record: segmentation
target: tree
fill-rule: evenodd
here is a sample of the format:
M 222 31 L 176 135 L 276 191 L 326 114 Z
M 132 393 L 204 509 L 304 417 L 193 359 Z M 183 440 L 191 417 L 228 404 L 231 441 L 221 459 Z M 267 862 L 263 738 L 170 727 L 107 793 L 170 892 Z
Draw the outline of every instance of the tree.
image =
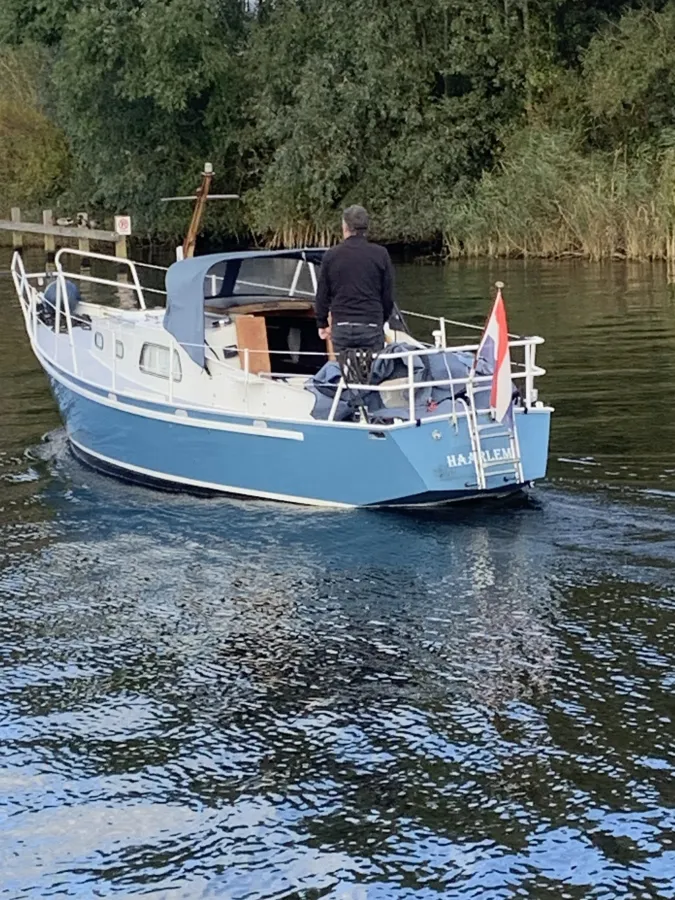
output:
M 347 4 L 323 0 L 278 0 L 255 27 L 246 58 L 255 98 L 250 111 L 257 186 L 249 194 L 253 227 L 284 240 L 303 239 L 311 222 L 320 232 L 335 223 L 335 209 L 357 198 L 373 209 L 382 234 L 389 238 L 418 239 L 438 231 L 444 203 L 459 183 L 476 176 L 491 159 L 496 130 L 520 108 L 516 78 L 506 64 L 502 6 L 490 0 L 424 0 L 415 4 L 385 0 L 353 0 Z
M 0 158 L 4 162 L 0 168 L 0 196 L 6 204 L 35 205 L 53 196 L 64 187 L 71 163 L 65 136 L 46 116 L 39 99 L 39 75 L 45 65 L 45 55 L 42 49 L 29 43 L 18 49 L 3 48 L 0 52 L 0 80 L 4 88 L 0 99 Z
M 6 36 L 18 38 L 21 25 L 51 45 L 52 59 L 49 99 L 56 120 L 66 132 L 76 163 L 73 185 L 90 203 L 112 211 L 131 210 L 147 228 L 169 224 L 180 213 L 170 209 L 163 213 L 158 200 L 164 194 L 191 189 L 204 161 L 211 160 L 221 180 L 229 185 L 239 178 L 238 133 L 242 86 L 240 52 L 244 35 L 244 13 L 239 0 L 102 0 L 96 4 L 71 2 L 68 16 L 55 15 L 63 7 L 55 0 L 23 9 L 17 0 L 10 0 L 16 11 L 11 29 L 6 9 L 2 21 Z

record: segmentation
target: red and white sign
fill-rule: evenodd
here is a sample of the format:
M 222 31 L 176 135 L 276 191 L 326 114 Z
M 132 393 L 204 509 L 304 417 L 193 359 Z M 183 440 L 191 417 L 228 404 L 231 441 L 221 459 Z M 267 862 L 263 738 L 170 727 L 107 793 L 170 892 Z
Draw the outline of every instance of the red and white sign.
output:
M 115 216 L 114 221 L 116 233 L 121 236 L 130 236 L 132 232 L 131 225 L 131 216 L 123 215 L 121 216 Z

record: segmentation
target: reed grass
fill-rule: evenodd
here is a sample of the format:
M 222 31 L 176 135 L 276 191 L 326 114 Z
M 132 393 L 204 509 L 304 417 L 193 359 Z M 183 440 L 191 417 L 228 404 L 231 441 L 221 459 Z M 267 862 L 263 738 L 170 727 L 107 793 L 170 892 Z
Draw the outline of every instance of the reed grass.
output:
M 282 248 L 322 247 L 327 247 L 336 242 L 336 235 L 333 230 L 319 227 L 312 223 L 300 222 L 286 225 L 269 233 L 266 237 L 265 242 L 266 246 L 273 249 Z
M 629 157 L 621 151 L 612 154 L 579 152 L 574 134 L 527 130 L 519 134 L 508 144 L 497 168 L 483 176 L 472 196 L 447 209 L 444 230 L 444 247 L 446 256 L 520 256 L 556 257 L 579 256 L 594 260 L 621 258 L 636 260 L 675 259 L 675 149 L 645 149 Z

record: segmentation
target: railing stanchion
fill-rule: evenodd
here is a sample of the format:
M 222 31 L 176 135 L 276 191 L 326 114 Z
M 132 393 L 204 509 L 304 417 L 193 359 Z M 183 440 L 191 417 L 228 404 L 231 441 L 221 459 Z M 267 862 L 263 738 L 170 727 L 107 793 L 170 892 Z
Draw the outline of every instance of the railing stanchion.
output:
M 74 374 L 78 373 L 77 361 L 73 333 L 71 312 L 70 309 L 70 302 L 68 296 L 65 277 L 63 271 L 59 270 L 58 278 L 61 288 L 61 303 L 64 309 L 66 322 L 66 326 L 71 350 L 73 369 Z
M 532 406 L 533 398 L 534 374 L 533 368 L 534 364 L 534 345 L 530 343 L 526 343 L 524 349 L 525 371 L 525 400 L 527 409 Z
M 132 261 L 128 261 L 129 266 L 134 284 L 137 297 L 140 309 L 145 310 L 146 308 L 143 292 L 135 265 Z
M 408 369 L 408 380 L 409 402 L 409 417 L 411 422 L 415 420 L 415 409 L 414 384 L 414 377 L 413 354 L 409 352 L 407 361 Z
M 334 421 L 334 419 L 343 390 L 345 386 L 345 381 L 343 376 L 341 376 L 336 391 L 331 407 L 328 418 L 328 421 Z
M 116 348 L 117 344 L 116 335 L 116 331 L 113 330 L 112 335 L 112 391 L 115 392 L 116 388 L 116 363 L 117 353 Z
M 173 382 L 174 366 L 175 344 L 173 337 L 170 342 L 169 376 L 169 396 L 168 398 L 170 403 L 173 402 Z
M 440 329 L 441 333 L 441 338 L 443 350 L 447 348 L 446 325 L 446 321 L 444 317 L 441 317 L 439 320 Z
M 63 280 L 59 272 L 57 275 L 56 288 L 55 314 L 54 321 L 54 360 L 58 363 L 58 336 L 60 332 L 61 316 L 61 293 Z
M 37 296 L 35 290 L 29 290 L 30 306 L 32 315 L 33 341 L 37 342 Z

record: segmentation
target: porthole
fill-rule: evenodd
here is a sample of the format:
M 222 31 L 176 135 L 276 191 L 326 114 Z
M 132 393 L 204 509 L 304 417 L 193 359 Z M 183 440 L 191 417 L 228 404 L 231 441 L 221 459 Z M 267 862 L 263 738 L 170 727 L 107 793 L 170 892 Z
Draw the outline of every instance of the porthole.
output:
M 122 342 L 116 339 L 115 346 L 115 354 L 118 359 L 124 359 L 124 346 Z
M 99 332 L 95 332 L 94 339 L 95 345 L 97 349 L 102 350 L 104 346 L 104 340 L 103 335 Z

